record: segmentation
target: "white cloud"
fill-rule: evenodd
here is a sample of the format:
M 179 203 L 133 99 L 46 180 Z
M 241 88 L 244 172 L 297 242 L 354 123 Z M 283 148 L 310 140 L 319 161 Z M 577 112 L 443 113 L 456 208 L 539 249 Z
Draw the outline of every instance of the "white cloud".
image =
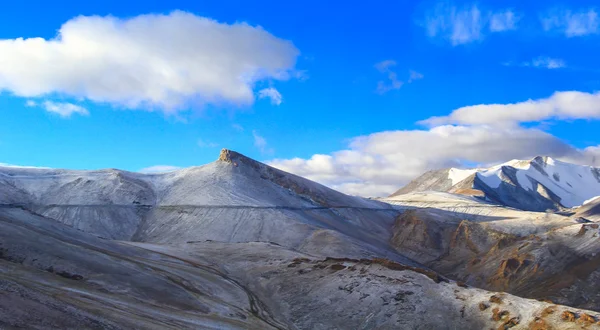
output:
M 151 167 L 143 168 L 137 172 L 150 174 L 153 173 L 163 173 L 175 171 L 181 169 L 181 167 L 174 166 L 168 165 L 156 165 Z
M 235 123 L 233 125 L 232 123 L 232 128 L 239 132 L 243 132 L 244 131 L 244 127 L 239 124 Z
M 536 67 L 551 69 L 555 69 L 567 67 L 564 61 L 565 60 L 547 57 L 539 57 L 537 58 L 532 60 L 530 64 L 531 66 Z
M 542 56 L 535 58 L 530 61 L 518 63 L 519 62 L 507 62 L 502 65 L 508 66 L 512 66 L 531 67 L 549 69 L 556 69 L 565 68 L 568 66 L 564 60 L 557 58 L 553 58 L 545 56 Z
M 486 32 L 499 32 L 516 29 L 516 25 L 518 21 L 518 17 L 512 10 L 506 10 L 494 12 L 490 11 L 482 12 L 477 5 L 466 6 L 461 8 L 442 3 L 437 6 L 433 11 L 427 13 L 424 23 L 428 37 L 446 39 L 454 46 L 465 44 L 484 39 Z
M 23 169 L 52 169 L 48 167 L 29 166 L 15 165 L 14 164 L 0 163 L 0 167 L 20 168 Z
M 74 114 L 78 114 L 87 116 L 89 114 L 88 110 L 78 105 L 70 103 L 56 102 L 50 101 L 46 101 L 41 104 L 46 111 L 59 115 L 60 117 L 67 118 L 71 117 Z
M 510 104 L 485 104 L 463 107 L 453 111 L 449 116 L 432 117 L 419 123 L 430 126 L 435 126 L 447 124 L 475 125 L 513 126 L 520 123 L 533 122 L 551 119 L 600 119 L 600 92 L 594 93 L 588 93 L 572 91 L 565 92 L 557 92 L 548 98 L 535 100 L 531 100 Z
M 391 67 L 396 66 L 396 62 L 392 60 L 386 60 L 376 64 L 375 68 L 381 72 L 387 75 L 389 82 L 383 81 L 379 81 L 377 86 L 376 93 L 383 94 L 387 92 L 392 90 L 396 90 L 402 88 L 403 82 L 398 80 L 397 73 L 391 70 Z
M 404 84 L 404 82 L 399 80 L 396 72 L 391 69 L 398 64 L 393 60 L 385 60 L 375 64 L 375 68 L 382 73 L 387 75 L 387 81 L 382 80 L 378 82 L 376 90 L 377 94 L 383 94 L 389 91 L 394 90 L 400 89 Z M 415 71 L 409 69 L 409 78 L 407 82 L 411 83 L 416 80 L 422 79 L 425 76 Z
M 482 126 L 440 126 L 427 130 L 405 130 L 381 132 L 352 139 L 347 149 L 335 152 L 328 155 L 315 155 L 308 159 L 299 158 L 284 160 L 276 159 L 268 163 L 273 166 L 311 179 L 347 193 L 368 196 L 384 196 L 393 192 L 411 180 L 428 170 L 455 166 L 460 167 L 471 163 L 484 164 L 503 162 L 514 158 L 527 159 L 539 154 L 562 158 L 580 159 L 582 153 L 551 135 L 537 129 L 511 128 L 497 128 Z
M 499 32 L 516 29 L 516 25 L 519 19 L 512 10 L 508 10 L 492 14 L 490 19 L 489 28 L 491 32 Z
M 431 118 L 422 122 L 431 125 L 431 129 L 386 131 L 352 138 L 346 149 L 326 154 L 317 154 L 309 158 L 275 159 L 267 163 L 278 168 L 311 179 L 347 193 L 365 196 L 384 196 L 391 193 L 428 170 L 452 167 L 469 167 L 473 165 L 487 165 L 500 163 L 512 159 L 530 159 L 538 155 L 545 155 L 581 164 L 600 166 L 600 145 L 579 149 L 538 128 L 526 128 L 518 124 L 525 122 L 537 122 L 548 119 L 572 119 L 579 118 L 600 119 L 600 93 L 593 94 L 578 92 L 558 92 L 546 99 L 509 104 L 476 105 L 457 109 L 448 116 Z
M 255 130 L 251 133 L 253 134 L 254 142 L 254 146 L 259 149 L 262 154 L 271 154 L 275 151 L 273 149 L 268 147 L 268 144 L 266 139 L 262 136 Z
M 259 91 L 259 99 L 268 98 L 271 100 L 271 104 L 276 105 L 280 105 L 282 102 L 282 96 L 278 90 L 272 87 L 268 87 L 270 88 L 265 88 Z
M 397 65 L 396 61 L 392 60 L 385 60 L 375 64 L 375 68 L 382 73 L 389 72 L 390 68 Z
M 410 69 L 409 74 L 410 74 L 408 82 L 411 83 L 414 81 L 419 80 L 424 78 L 424 75 L 418 72 L 411 70 Z
M 291 42 L 277 38 L 262 28 L 243 23 L 227 24 L 181 11 L 176 11 L 166 15 L 142 15 L 126 19 L 111 17 L 81 16 L 68 21 L 60 29 L 56 38 L 49 40 L 38 38 L 0 40 L 0 90 L 6 90 L 23 97 L 38 97 L 56 93 L 66 96 L 91 100 L 131 108 L 159 109 L 168 112 L 175 112 L 190 103 L 230 103 L 238 105 L 247 105 L 254 102 L 254 83 L 264 80 L 285 80 L 295 76 L 294 67 L 299 52 Z
M 37 106 L 37 102 L 33 100 L 28 100 L 25 102 L 25 106 L 30 107 L 35 107 Z
M 547 31 L 558 31 L 565 34 L 568 37 L 574 37 L 583 36 L 600 32 L 599 28 L 600 22 L 596 9 L 591 9 L 578 11 L 566 10 L 554 10 L 541 17 L 543 28 Z
M 202 148 L 213 148 L 218 147 L 218 144 L 210 141 L 202 140 L 204 139 L 200 139 L 197 141 L 197 145 Z

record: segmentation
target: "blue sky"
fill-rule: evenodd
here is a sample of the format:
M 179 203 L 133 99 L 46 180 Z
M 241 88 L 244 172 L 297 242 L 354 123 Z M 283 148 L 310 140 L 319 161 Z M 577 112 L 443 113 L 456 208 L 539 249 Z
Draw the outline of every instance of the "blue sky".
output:
M 375 1 L 340 4 L 306 0 L 302 5 L 284 1 L 220 1 L 104 1 L 92 4 L 72 1 L 26 1 L 6 3 L 0 18 L 0 163 L 80 169 L 117 168 L 135 171 L 154 166 L 184 167 L 205 164 L 217 158 L 220 148 L 229 148 L 349 193 L 372 195 L 387 194 L 424 170 L 449 166 L 482 165 L 545 154 L 583 164 L 596 165 L 600 111 L 600 66 L 596 59 L 600 42 L 600 17 L 593 1 L 550 2 L 525 4 L 519 1 L 456 2 L 428 1 Z

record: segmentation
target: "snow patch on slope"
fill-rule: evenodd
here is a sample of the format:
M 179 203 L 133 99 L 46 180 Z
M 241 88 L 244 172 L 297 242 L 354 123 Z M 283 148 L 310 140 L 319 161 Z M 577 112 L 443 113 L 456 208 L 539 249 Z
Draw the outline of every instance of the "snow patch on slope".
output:
M 585 205 L 586 205 L 595 201 L 600 198 L 600 196 L 596 196 L 594 197 L 593 197 L 583 202 L 582 206 Z
M 485 171 L 478 173 L 477 172 L 477 177 L 488 186 L 495 189 L 499 187 L 502 182 L 500 171 L 501 170 L 487 170 L 489 171 Z
M 463 169 L 451 168 L 448 173 L 448 177 L 452 182 L 453 186 L 457 184 L 473 174 L 477 172 L 477 170 L 475 169 Z

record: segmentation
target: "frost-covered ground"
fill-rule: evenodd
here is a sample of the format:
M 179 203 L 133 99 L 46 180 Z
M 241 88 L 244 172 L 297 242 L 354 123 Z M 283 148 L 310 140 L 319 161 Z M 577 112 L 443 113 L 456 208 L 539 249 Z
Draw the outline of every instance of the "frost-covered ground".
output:
M 538 262 L 546 268 L 554 261 L 569 277 L 560 302 L 595 307 L 594 255 L 600 248 L 596 242 L 597 228 L 572 216 L 521 211 L 500 206 L 476 197 L 443 193 L 413 193 L 380 201 L 345 195 L 313 182 L 267 166 L 226 149 L 215 163 L 162 174 L 142 174 L 116 170 L 76 171 L 36 168 L 0 167 L 0 328 L 75 329 L 402 329 L 444 329 L 531 328 L 578 329 L 598 320 L 597 313 L 470 287 L 448 278 L 462 278 L 460 271 L 443 256 L 455 250 L 458 261 L 473 259 L 473 249 L 490 249 L 489 268 L 472 270 L 493 278 L 498 267 L 522 274 L 512 268 L 510 249 L 526 242 L 527 260 Z M 459 185 L 475 175 L 467 171 L 449 170 L 444 184 Z M 566 271 L 569 261 L 586 266 L 574 273 Z M 569 251 L 552 260 L 544 250 L 554 253 L 562 247 Z M 561 318 L 564 312 L 572 313 L 572 320 Z M 523 290 L 524 295 L 537 297 L 536 292 Z M 530 262 L 522 268 L 528 271 L 536 264 Z M 582 302 L 582 294 L 591 300 Z
M 173 244 L 159 244 L 124 242 L 100 239 L 22 210 L 23 209 L 0 209 L 0 240 L 2 244 L 0 263 L 0 328 L 79 329 L 361 329 L 473 329 L 498 328 L 510 325 L 523 330 L 538 322 L 559 329 L 579 329 L 584 323 L 562 321 L 561 314 L 568 310 L 580 320 L 598 316 L 593 312 L 472 288 L 446 279 L 428 270 L 379 259 L 326 258 L 319 254 L 328 251 L 317 251 L 313 254 L 303 253 L 274 244 L 257 242 L 241 243 L 200 242 Z

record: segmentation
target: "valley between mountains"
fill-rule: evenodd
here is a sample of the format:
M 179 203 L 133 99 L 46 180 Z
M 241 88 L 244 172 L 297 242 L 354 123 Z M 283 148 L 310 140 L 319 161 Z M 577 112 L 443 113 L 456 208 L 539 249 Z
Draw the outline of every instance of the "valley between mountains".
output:
M 512 161 L 488 169 L 445 169 L 426 173 L 388 197 L 369 199 L 347 195 L 225 149 L 214 163 L 160 174 L 143 174 L 117 170 L 81 171 L 0 166 L 0 328 L 57 329 L 587 329 L 600 328 L 600 169 L 566 163 L 546 157 Z

